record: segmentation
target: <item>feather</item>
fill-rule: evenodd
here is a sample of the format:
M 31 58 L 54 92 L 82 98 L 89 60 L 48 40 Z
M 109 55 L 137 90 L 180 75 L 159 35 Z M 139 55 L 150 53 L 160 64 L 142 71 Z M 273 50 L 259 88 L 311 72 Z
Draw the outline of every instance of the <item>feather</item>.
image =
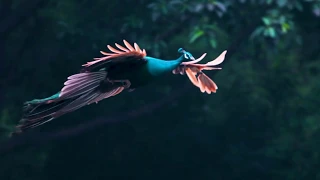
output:
M 206 55 L 206 53 L 205 53 L 200 57 L 195 60 L 187 62 L 182 62 L 177 68 L 173 70 L 173 74 L 182 74 L 186 73 L 188 78 L 192 83 L 194 85 L 199 88 L 202 93 L 206 92 L 206 93 L 210 94 L 213 93 L 211 92 L 216 93 L 218 87 L 215 82 L 211 79 L 204 73 L 203 74 L 202 70 L 215 70 L 222 69 L 219 67 L 212 67 L 220 64 L 224 61 L 227 51 L 225 50 L 215 59 L 205 64 L 195 64 L 201 61 Z
M 205 52 L 202 56 L 195 60 L 186 62 L 182 62 L 181 64 L 184 65 L 194 64 L 200 62 L 206 55 L 206 54 Z
M 88 104 L 88 102 L 89 102 L 98 97 L 101 93 L 98 91 L 91 91 L 91 92 L 81 95 L 81 96 L 63 108 L 62 108 L 60 112 L 66 113 L 69 112 L 74 111 Z
M 205 64 L 207 66 L 214 66 L 220 64 L 224 61 L 226 53 L 228 52 L 226 50 L 224 51 L 215 59 Z
M 140 48 L 137 43 L 134 43 L 135 50 L 139 52 L 142 52 Z
M 35 123 L 31 123 L 31 124 L 24 127 L 24 129 L 29 128 L 33 128 L 39 126 L 48 122 L 54 119 L 53 117 L 50 118 L 45 120 L 39 121 L 38 121 Z
M 205 87 L 207 93 L 216 92 L 216 91 L 218 88 L 217 86 L 206 74 L 202 73 L 200 74 L 199 74 L 198 78 L 198 82 L 202 84 L 203 87 Z
M 202 60 L 206 54 L 205 52 L 200 58 L 199 58 L 193 61 L 185 62 L 181 63 L 181 65 L 186 65 L 195 66 L 202 70 L 205 69 L 205 70 L 222 69 L 220 68 L 215 68 L 210 66 L 215 66 L 220 64 L 224 61 L 226 53 L 228 52 L 226 50 L 224 51 L 215 59 L 205 64 L 195 64 L 198 62 Z
M 102 64 L 112 61 L 117 62 L 117 60 L 121 60 L 124 59 L 120 57 L 128 57 L 130 60 L 135 59 L 139 60 L 144 58 L 147 54 L 145 49 L 142 50 L 137 43 L 134 43 L 134 47 L 131 45 L 125 40 L 123 40 L 125 47 L 122 46 L 116 43 L 115 42 L 115 46 L 119 49 L 117 49 L 109 45 L 107 45 L 107 48 L 112 52 L 108 53 L 103 51 L 100 51 L 101 54 L 105 56 L 97 58 L 93 58 L 93 61 L 90 61 L 85 64 L 84 64 L 81 66 L 88 67 L 95 65 L 95 66 L 99 63 L 101 66 L 100 62 L 102 62 Z M 135 57 L 133 58 L 129 58 L 130 57 Z
M 114 54 L 112 53 L 107 53 L 103 51 L 100 51 L 100 53 L 107 56 L 112 55 Z M 93 58 L 96 59 L 100 59 L 98 58 Z
M 79 94 L 80 90 L 73 92 L 75 93 L 68 96 L 65 94 L 55 100 L 49 100 L 45 102 L 41 101 L 30 101 L 28 106 L 24 113 L 23 117 L 20 121 L 18 125 L 14 134 L 19 133 L 25 130 L 39 126 L 52 120 L 62 115 L 76 110 L 82 107 L 90 104 L 94 102 L 97 102 L 102 100 L 116 95 L 122 92 L 125 88 L 120 84 L 112 88 L 107 92 L 102 92 L 98 89 L 92 87 L 88 92 L 87 89 L 83 89 Z M 89 75 L 95 73 L 86 73 L 86 75 L 82 74 L 77 74 L 69 77 L 70 80 L 76 79 L 87 78 L 91 76 Z M 93 82 L 97 79 L 92 80 L 88 79 L 88 81 Z M 90 87 L 95 83 L 89 83 Z M 74 95 L 78 94 L 78 96 Z
M 88 81 L 88 78 L 93 79 L 101 79 L 105 77 L 106 77 L 107 72 L 104 72 L 100 71 L 98 72 L 90 72 L 80 73 L 70 76 L 66 82 L 64 82 L 64 85 L 68 85 L 75 84 L 84 83 L 82 82 Z
M 125 52 L 129 52 L 129 50 L 120 45 L 116 43 L 115 42 L 116 47 L 117 47 L 123 51 Z
M 115 96 L 120 93 L 124 90 L 124 87 L 118 87 L 116 88 L 115 88 L 107 92 L 103 93 L 102 93 L 94 99 L 92 99 L 92 100 L 88 102 L 88 105 L 95 102 L 96 103 L 97 103 L 102 100 L 110 97 Z
M 193 72 L 192 72 L 190 68 L 187 68 L 185 71 L 189 79 L 195 86 L 199 87 L 199 82 L 198 82 L 196 77 Z
M 125 40 L 123 40 L 123 41 L 125 45 L 130 51 L 134 51 L 135 49 Z
M 103 71 L 100 71 L 96 72 L 91 72 L 81 73 L 68 77 L 68 80 L 64 83 L 65 85 L 62 89 L 60 95 L 59 95 L 61 99 L 75 97 L 93 90 L 99 86 L 102 80 L 103 81 L 104 80 L 107 74 L 107 72 Z
M 60 101 L 60 103 L 58 102 L 51 101 L 51 103 L 41 104 L 37 104 L 32 110 L 27 113 L 25 113 L 24 118 L 21 119 L 20 122 L 29 121 L 34 121 L 51 115 L 61 107 L 61 105 L 66 104 L 65 100 L 64 102 Z M 43 110 L 40 109 L 42 108 Z
M 107 45 L 108 49 L 113 52 L 119 54 L 123 53 L 123 51 L 121 51 L 117 50 L 109 45 Z
M 55 113 L 57 112 L 66 105 L 74 99 L 70 99 L 68 100 L 55 101 L 49 100 L 45 103 L 38 101 L 34 101 L 26 102 L 28 107 L 24 110 L 23 116 L 16 128 L 15 132 L 12 133 L 15 134 L 20 133 L 25 130 L 39 126 L 52 120 L 59 116 Z M 52 101 L 49 103 L 47 102 Z

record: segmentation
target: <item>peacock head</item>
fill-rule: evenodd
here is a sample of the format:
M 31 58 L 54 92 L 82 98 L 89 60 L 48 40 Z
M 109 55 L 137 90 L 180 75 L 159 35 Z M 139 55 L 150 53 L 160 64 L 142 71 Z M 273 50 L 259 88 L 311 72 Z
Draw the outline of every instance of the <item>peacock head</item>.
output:
M 191 61 L 195 60 L 195 59 L 192 54 L 186 51 L 182 48 L 179 48 L 178 51 L 178 53 L 182 54 L 184 58 L 184 61 Z

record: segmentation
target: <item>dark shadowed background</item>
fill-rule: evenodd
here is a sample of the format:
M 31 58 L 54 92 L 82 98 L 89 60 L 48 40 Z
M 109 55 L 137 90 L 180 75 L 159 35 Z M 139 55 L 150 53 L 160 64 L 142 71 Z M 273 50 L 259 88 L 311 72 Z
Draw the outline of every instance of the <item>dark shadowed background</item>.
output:
M 94 180 L 99 179 L 126 180 L 130 179 L 149 180 L 178 179 L 216 180 L 229 179 L 275 180 L 320 179 L 320 112 L 320 2 L 316 0 L 229 0 L 222 1 L 208 0 L 134 0 L 0 0 L 0 169 L 0 180 Z M 99 50 L 106 50 L 106 44 L 122 43 L 123 38 L 147 50 L 148 55 L 165 59 L 178 58 L 177 48 L 183 47 L 197 57 L 207 51 L 206 61 L 212 60 L 224 50 L 229 50 L 221 70 L 207 73 L 217 84 L 219 88 L 216 94 L 203 94 L 184 76 L 169 74 L 156 83 L 130 93 L 126 93 L 83 108 L 33 130 L 19 138 L 8 138 L 8 134 L 19 121 L 23 101 L 47 97 L 59 91 L 68 76 L 79 71 L 81 65 L 99 55 Z

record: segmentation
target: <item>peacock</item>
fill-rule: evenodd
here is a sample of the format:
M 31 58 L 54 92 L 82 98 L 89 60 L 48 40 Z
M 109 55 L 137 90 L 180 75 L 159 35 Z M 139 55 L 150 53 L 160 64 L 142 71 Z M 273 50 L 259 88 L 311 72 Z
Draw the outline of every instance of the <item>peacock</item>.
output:
M 100 51 L 102 57 L 95 58 L 83 65 L 79 72 L 68 77 L 60 91 L 49 97 L 41 99 L 35 99 L 24 103 L 23 112 L 22 117 L 13 134 L 21 133 L 31 128 L 34 128 L 59 117 L 64 114 L 72 112 L 82 107 L 93 103 L 97 103 L 101 100 L 115 96 L 125 91 L 130 92 L 138 88 L 149 84 L 159 78 L 164 74 L 170 72 L 176 74 L 187 75 L 191 82 L 203 92 L 210 94 L 216 92 L 218 88 L 216 84 L 202 70 L 217 70 L 222 68 L 214 66 L 221 64 L 224 61 L 227 50 L 223 51 L 216 59 L 205 64 L 196 64 L 206 56 L 206 52 L 196 60 L 192 54 L 181 48 L 178 49 L 178 53 L 181 54 L 177 59 L 171 60 L 164 60 L 148 56 L 145 49 L 141 49 L 136 42 L 132 45 L 123 39 L 124 46 L 114 43 L 118 49 L 109 45 L 106 46 L 111 52 Z

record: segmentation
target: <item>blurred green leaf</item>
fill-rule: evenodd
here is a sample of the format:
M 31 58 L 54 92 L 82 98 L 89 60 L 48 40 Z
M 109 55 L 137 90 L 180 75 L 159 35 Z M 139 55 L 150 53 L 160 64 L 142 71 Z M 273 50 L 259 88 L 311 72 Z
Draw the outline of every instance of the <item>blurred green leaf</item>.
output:
M 191 37 L 189 41 L 191 43 L 195 42 L 197 39 L 204 35 L 204 31 L 200 30 L 197 30 Z
M 282 31 L 282 32 L 286 33 L 290 28 L 290 25 L 287 23 L 283 23 L 282 25 L 281 23 Z
M 262 18 L 262 19 L 265 25 L 269 26 L 270 24 L 271 26 L 271 22 L 269 18 L 265 17 Z
M 283 7 L 288 3 L 288 0 L 277 0 L 277 2 L 278 6 Z
M 274 1 L 272 0 L 266 0 L 267 5 L 268 4 L 270 4 Z
M 260 27 L 257 27 L 251 35 L 250 38 L 252 39 L 262 34 L 265 29 L 263 26 L 258 26 Z
M 268 27 L 268 30 L 270 37 L 275 38 L 276 36 L 276 32 L 274 28 L 270 27 L 269 29 Z
M 217 48 L 217 44 L 216 40 L 211 38 L 209 41 L 210 44 L 212 48 Z

